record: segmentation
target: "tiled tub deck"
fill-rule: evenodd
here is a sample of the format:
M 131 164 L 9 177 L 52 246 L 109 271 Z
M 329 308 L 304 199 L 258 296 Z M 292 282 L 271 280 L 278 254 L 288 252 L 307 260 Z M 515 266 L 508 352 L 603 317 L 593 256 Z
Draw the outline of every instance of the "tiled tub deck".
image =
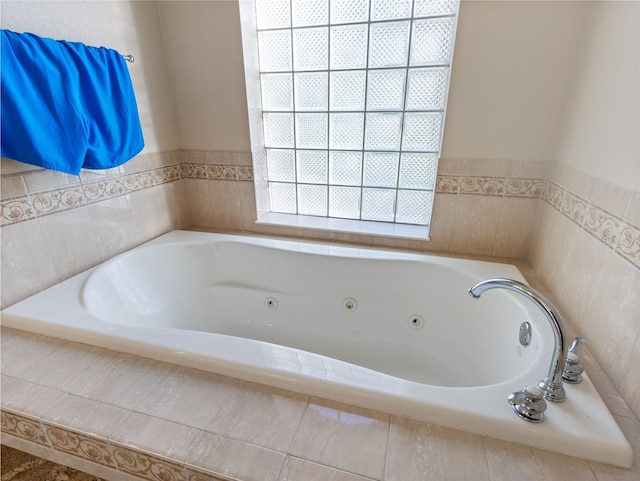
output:
M 350 481 L 383 480 L 387 481 L 462 480 L 487 481 L 528 480 L 563 481 L 575 478 L 583 481 L 640 480 L 640 424 L 586 348 L 582 359 L 592 380 L 634 449 L 634 469 L 624 470 L 399 417 L 157 361 L 3 327 L 2 332 L 2 443 L 110 480 L 197 481 L 224 480 L 261 481 Z

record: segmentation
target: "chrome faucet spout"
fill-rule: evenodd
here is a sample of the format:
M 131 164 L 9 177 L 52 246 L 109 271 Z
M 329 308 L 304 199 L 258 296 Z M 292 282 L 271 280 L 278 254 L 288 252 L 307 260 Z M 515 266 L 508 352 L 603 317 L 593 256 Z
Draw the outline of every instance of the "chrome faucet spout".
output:
M 544 399 L 554 402 L 563 402 L 566 397 L 562 381 L 562 377 L 567 349 L 564 324 L 558 311 L 546 297 L 536 290 L 520 282 L 510 279 L 490 279 L 477 284 L 469 289 L 469 294 L 475 298 L 479 298 L 485 291 L 496 288 L 501 288 L 517 292 L 532 301 L 545 315 L 553 330 L 555 346 L 548 374 L 543 380 L 539 382 L 538 387 L 543 391 Z

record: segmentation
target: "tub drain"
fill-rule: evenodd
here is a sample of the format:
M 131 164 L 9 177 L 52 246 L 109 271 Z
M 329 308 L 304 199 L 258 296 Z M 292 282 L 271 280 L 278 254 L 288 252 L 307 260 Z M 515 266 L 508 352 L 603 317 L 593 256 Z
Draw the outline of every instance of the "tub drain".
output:
M 357 310 L 358 305 L 357 301 L 353 298 L 352 297 L 348 297 L 344 299 L 343 300 L 343 308 L 348 312 L 352 312 L 356 310 Z
M 267 309 L 272 310 L 277 310 L 279 305 L 277 299 L 273 297 L 269 297 L 267 298 L 266 298 L 264 303 Z
M 409 316 L 408 320 L 409 326 L 413 328 L 414 329 L 420 329 L 424 327 L 425 323 L 424 318 L 419 315 L 415 314 L 410 316 Z

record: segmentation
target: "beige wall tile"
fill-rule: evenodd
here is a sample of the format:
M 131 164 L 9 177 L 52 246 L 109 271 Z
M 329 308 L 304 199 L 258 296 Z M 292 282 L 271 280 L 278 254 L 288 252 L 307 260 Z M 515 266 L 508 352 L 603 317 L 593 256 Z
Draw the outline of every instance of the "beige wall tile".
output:
M 184 200 L 184 185 L 180 182 L 170 182 L 159 186 L 161 190 L 160 191 L 166 198 L 165 210 L 166 220 L 165 228 L 170 228 L 167 232 L 171 230 L 185 228 L 186 224 L 185 220 L 187 215 L 186 204 Z
M 130 416 L 130 411 L 104 403 L 73 395 L 68 395 L 47 409 L 43 409 L 42 420 L 50 424 L 56 424 L 65 428 L 70 428 L 87 435 L 108 438 L 115 429 Z
M 385 481 L 420 481 L 428 479 L 489 481 L 491 478 L 485 455 L 483 437 L 401 417 L 392 416 L 391 424 Z
M 158 160 L 154 154 L 145 154 L 141 155 L 138 155 L 135 157 L 124 163 L 119 166 L 120 171 L 124 174 L 129 174 L 143 171 L 148 170 L 157 166 L 157 160 Z
M 80 171 L 79 177 L 82 184 L 85 185 L 92 182 L 109 180 L 122 175 L 125 170 L 119 166 L 108 169 L 100 170 L 94 170 L 84 169 Z
M 180 152 L 181 156 L 181 160 L 186 163 L 206 163 L 207 159 L 207 152 L 200 150 L 181 150 Z
M 594 301 L 601 302 L 600 295 L 593 289 L 607 265 L 607 259 L 614 253 L 594 237 L 575 227 L 567 220 L 554 211 L 552 214 L 557 230 L 565 235 L 554 250 L 554 254 L 561 256 L 556 258 L 558 270 L 550 269 L 553 279 L 547 279 L 546 283 L 557 297 L 559 305 L 571 321 L 583 336 L 587 336 L 593 320 L 598 322 L 597 317 L 590 313 Z M 567 226 L 565 230 L 560 226 Z
M 636 225 L 636 226 L 640 226 L 640 192 L 635 191 L 633 194 L 632 198 L 629 203 L 626 214 L 626 218 Z
M 602 179 L 595 178 L 593 184 L 593 189 L 589 200 L 594 204 L 617 216 L 624 216 L 631 201 L 633 196 L 633 191 L 620 187 Z
M 468 254 L 491 255 L 492 252 L 501 210 L 505 198 L 481 195 L 458 195 L 457 203 L 452 230 L 450 248 L 451 253 L 463 253 Z
M 526 258 L 529 254 L 534 234 L 539 204 L 539 199 L 520 198 L 508 197 L 503 200 L 493 246 L 492 255 L 497 257 L 518 258 Z
M 640 477 L 640 422 L 635 418 L 619 417 L 615 417 L 616 421 L 620 427 L 632 448 L 634 453 L 633 467 L 629 470 L 618 468 L 598 463 L 590 463 L 592 469 L 596 476 L 598 481 L 637 481 Z
M 36 221 L 29 221 L 2 227 L 1 242 L 1 261 L 2 309 L 12 304 L 59 282 L 58 276 L 47 245 L 47 241 L 41 229 L 41 225 Z
M 209 180 L 210 190 L 210 196 L 213 207 L 213 223 L 212 227 L 227 229 L 235 229 L 239 230 L 243 228 L 242 206 L 239 196 L 238 181 Z
M 174 201 L 173 205 L 174 207 L 172 213 L 174 224 L 180 229 L 184 229 L 190 226 L 189 217 L 189 210 L 186 195 L 186 187 L 183 179 L 173 183 Z
M 23 378 L 24 373 L 43 360 L 49 357 L 56 351 L 68 344 L 67 341 L 47 337 L 24 331 L 2 327 L 1 332 L 1 369 L 3 374 L 14 377 Z
M 2 408 L 16 412 L 37 417 L 67 396 L 67 393 L 54 389 L 2 375 L 1 380 Z
M 532 448 L 505 442 L 489 438 L 484 438 L 487 460 L 492 475 L 490 481 L 535 481 L 539 480 L 554 481 L 580 480 L 585 481 L 598 481 L 586 461 Z
M 354 234 L 342 232 L 331 234 L 329 239 L 336 242 L 351 244 L 366 247 L 387 245 L 386 242 L 392 243 L 394 239 L 377 236 Z
M 172 213 L 173 206 L 177 199 L 177 194 L 181 191 L 172 183 L 168 183 L 130 193 L 127 196 L 127 201 L 132 213 L 132 226 L 135 230 L 136 238 L 139 243 L 143 243 L 178 227 L 178 222 Z
M 242 387 L 233 391 L 228 401 L 218 412 L 216 417 L 205 429 L 212 432 L 271 449 L 285 452 L 290 446 L 307 404 L 308 396 L 250 383 L 244 383 Z
M 153 153 L 148 155 L 152 156 L 152 166 L 153 168 L 169 166 L 178 163 L 182 162 L 182 152 L 177 150 L 172 151 L 168 151 L 160 152 Z
M 177 461 L 183 461 L 190 453 L 190 446 L 193 441 L 200 433 L 197 429 L 139 413 L 134 412 L 129 415 L 124 423 L 115 428 L 109 439 L 110 442 L 140 450 Z
M 254 182 L 238 182 L 238 195 L 241 207 L 242 223 L 243 229 L 249 231 L 256 231 L 256 226 L 255 222 L 257 218 L 256 203 Z
M 40 169 L 35 171 L 23 174 L 23 178 L 26 186 L 29 193 L 35 193 L 52 189 L 80 184 L 80 177 L 56 171 L 44 169 Z
M 27 188 L 24 182 L 22 175 L 2 175 L 1 180 L 0 191 L 0 195 L 3 200 L 8 198 L 27 195 L 28 193 Z
M 21 375 L 23 379 L 34 383 L 56 388 L 74 394 L 80 394 L 80 391 L 68 390 L 68 388 L 81 389 L 85 381 L 92 381 L 92 385 L 102 380 L 93 376 L 94 373 L 99 372 L 107 366 L 115 365 L 114 359 L 109 356 L 105 356 L 105 350 L 89 345 L 63 341 L 57 349 L 51 351 L 45 356 L 40 357 Z M 43 344 L 47 343 L 51 338 L 42 337 Z
M 76 209 L 69 210 L 46 216 L 37 220 L 41 227 L 51 259 L 54 265 L 59 279 L 63 280 L 98 264 L 104 260 L 98 247 L 100 241 L 95 232 L 89 209 L 81 207 Z
M 167 376 L 162 378 L 161 384 L 161 395 L 157 395 L 154 389 L 152 395 L 141 395 L 134 410 L 150 415 L 191 426 L 198 427 L 208 426 L 211 422 L 220 416 L 220 412 L 233 392 L 241 385 L 241 381 L 231 378 L 179 366 L 172 366 Z
M 308 405 L 290 451 L 293 455 L 360 475 L 380 479 L 383 475 L 389 427 L 389 415 L 377 412 L 313 398 Z
M 135 233 L 134 223 L 131 209 L 129 207 L 126 197 L 119 197 L 87 206 L 97 238 L 99 239 L 98 246 L 102 259 L 109 259 L 114 256 L 132 248 L 138 245 Z
M 636 381 L 636 380 L 640 378 L 640 333 L 639 333 L 630 356 L 625 378 L 627 382 L 623 383 L 621 388 L 626 399 L 629 405 L 636 415 L 640 418 L 636 413 L 640 413 L 640 387 Z
M 253 161 L 251 152 L 242 152 L 220 151 L 207 151 L 205 157 L 205 161 L 207 164 L 230 165 L 236 165 L 251 166 Z
M 638 414 L 637 398 L 640 391 L 640 376 L 634 376 L 629 371 L 629 358 L 635 354 L 634 344 L 640 331 L 640 298 L 637 294 L 640 284 L 640 271 L 602 242 L 580 228 L 545 203 L 541 207 L 542 213 L 531 257 L 532 264 L 564 315 L 576 326 L 579 334 L 587 339 L 591 351 L 623 396 L 629 401 L 634 413 Z
M 585 287 L 584 309 L 582 311 L 584 335 L 590 342 L 591 350 L 615 384 L 624 396 L 640 389 L 640 376 L 629 378 L 629 361 L 634 349 L 634 344 L 640 330 L 640 297 L 637 290 L 640 285 L 640 271 L 634 268 L 614 253 L 603 246 L 599 254 L 603 262 L 593 283 Z M 576 288 L 571 278 L 565 277 L 566 285 L 563 298 Z M 573 318 L 570 311 L 567 316 Z M 576 252 L 576 258 L 580 255 Z M 576 293 L 573 297 L 579 297 Z M 640 373 L 636 368 L 636 374 Z
M 532 243 L 528 259 L 538 278 L 542 281 L 542 275 L 549 267 L 547 258 L 549 246 L 543 241 L 549 234 L 551 228 L 551 224 L 553 220 L 552 211 L 552 207 L 548 205 L 545 201 L 542 201 L 538 207 L 538 215 L 536 223 L 535 236 Z
M 541 179 L 546 179 L 550 164 L 550 162 L 544 161 L 532 161 L 512 160 L 509 164 L 508 178 Z
M 625 400 L 611 381 L 591 352 L 587 341 L 587 345 L 580 348 L 579 353 L 580 359 L 586 373 L 608 408 L 611 414 L 624 417 L 634 417 L 633 412 Z
M 191 227 L 209 227 L 214 225 L 214 216 L 213 218 L 214 207 L 211 198 L 208 180 L 187 178 L 182 180 L 184 184 L 184 195 L 186 200 L 187 216 L 187 225 Z
M 532 253 L 531 262 L 543 283 L 558 299 L 561 295 L 566 283 L 566 274 L 570 268 L 570 264 L 568 260 L 568 253 L 572 251 L 575 235 L 581 230 L 575 224 L 545 203 L 542 203 Z
M 561 182 L 558 182 L 572 192 L 586 198 L 590 198 L 591 196 L 596 179 L 588 174 L 578 171 L 570 167 L 565 167 Z
M 227 438 L 208 432 L 202 432 L 192 443 L 189 447 L 189 458 L 186 470 L 191 466 L 202 469 L 234 479 L 241 479 L 245 481 L 276 481 L 286 458 L 284 454 L 232 439 Z
M 510 161 L 506 160 L 482 159 L 464 159 L 462 163 L 461 174 L 467 176 L 507 177 L 510 165 Z
M 0 157 L 0 170 L 3 175 L 28 172 L 36 170 L 41 170 L 42 168 L 32 165 L 4 157 Z
M 438 166 L 438 175 L 458 175 L 462 173 L 462 167 L 464 159 L 452 159 L 440 158 Z
M 146 396 L 152 396 L 157 397 L 163 382 L 170 373 L 170 365 L 156 361 L 102 349 L 96 353 L 90 364 L 76 376 L 64 383 L 69 392 L 81 396 L 115 405 L 123 408 L 132 409 Z M 76 359 L 76 363 L 85 363 L 85 356 Z
M 428 249 L 438 251 L 449 251 L 457 206 L 459 195 L 435 194 L 434 201 L 431 226 L 430 227 L 430 240 L 428 244 Z

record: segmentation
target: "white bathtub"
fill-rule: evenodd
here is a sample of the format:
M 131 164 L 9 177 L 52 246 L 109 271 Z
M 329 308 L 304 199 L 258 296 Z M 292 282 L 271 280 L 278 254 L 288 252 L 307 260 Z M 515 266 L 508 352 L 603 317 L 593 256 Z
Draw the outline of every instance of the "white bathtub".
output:
M 510 393 L 540 381 L 548 372 L 553 350 L 553 335 L 546 319 L 533 303 L 507 290 L 493 290 L 474 300 L 466 293 L 469 287 L 487 278 L 502 277 L 525 281 L 515 266 L 466 260 L 269 239 L 182 231 L 174 231 L 6 309 L 2 314 L 2 325 L 87 343 L 406 416 L 446 426 L 623 467 L 632 465 L 632 450 L 587 376 L 579 385 L 566 384 L 567 402 L 548 405 L 545 423 L 531 424 L 517 418 L 506 399 Z M 527 346 L 520 345 L 517 331 L 524 320 L 532 323 L 532 342 Z

